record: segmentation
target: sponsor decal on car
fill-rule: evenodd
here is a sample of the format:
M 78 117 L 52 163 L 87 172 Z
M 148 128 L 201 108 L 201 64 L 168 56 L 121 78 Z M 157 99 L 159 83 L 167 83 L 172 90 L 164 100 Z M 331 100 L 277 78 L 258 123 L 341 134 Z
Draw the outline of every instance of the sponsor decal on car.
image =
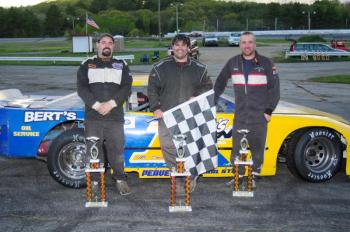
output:
M 47 111 L 26 111 L 24 117 L 24 122 L 28 123 L 29 122 L 33 122 L 52 121 L 57 121 L 61 120 L 62 116 L 65 120 L 73 120 L 77 119 L 77 117 L 76 112 L 62 111 L 53 112 Z
M 15 131 L 13 132 L 13 136 L 18 137 L 38 137 L 40 136 L 40 132 L 34 131 L 33 132 L 31 126 L 21 126 L 21 131 Z

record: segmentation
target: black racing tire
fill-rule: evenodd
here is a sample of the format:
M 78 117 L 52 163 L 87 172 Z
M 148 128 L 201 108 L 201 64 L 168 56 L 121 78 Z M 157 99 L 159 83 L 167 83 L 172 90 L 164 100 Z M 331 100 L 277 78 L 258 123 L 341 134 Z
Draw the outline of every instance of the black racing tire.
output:
M 86 150 L 84 134 L 84 130 L 79 128 L 69 130 L 65 131 L 53 140 L 48 152 L 47 166 L 50 174 L 57 182 L 67 187 L 74 188 L 80 188 L 85 187 L 86 183 L 85 175 L 86 159 Z
M 333 176 L 337 174 L 341 167 L 342 163 L 342 144 L 338 135 L 332 130 L 325 128 L 313 128 L 308 130 L 301 130 L 293 134 L 288 147 L 287 158 L 287 165 L 292 174 L 307 181 L 316 183 L 323 182 L 330 180 Z

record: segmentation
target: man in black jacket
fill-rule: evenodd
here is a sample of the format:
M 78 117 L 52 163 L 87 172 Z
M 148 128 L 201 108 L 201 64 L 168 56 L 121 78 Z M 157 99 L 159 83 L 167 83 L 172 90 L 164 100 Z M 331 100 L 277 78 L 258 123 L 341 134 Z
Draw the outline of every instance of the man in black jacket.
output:
M 278 103 L 280 97 L 279 80 L 275 67 L 269 59 L 258 54 L 256 50 L 256 43 L 255 36 L 250 32 L 245 32 L 241 35 L 240 42 L 240 47 L 242 54 L 232 57 L 226 64 L 220 73 L 216 81 L 214 88 L 216 100 L 224 92 L 228 79 L 232 79 L 235 97 L 235 111 L 233 131 L 233 148 L 231 156 L 231 164 L 237 155 L 239 155 L 240 143 L 242 136 L 236 131 L 240 129 L 247 129 L 250 131 L 247 136 L 253 160 L 253 175 L 260 175 L 261 169 L 263 163 L 267 130 L 267 124 L 271 119 L 271 115 Z M 245 174 L 242 168 L 240 175 Z M 254 180 L 253 186 L 256 184 Z
M 99 138 L 98 146 L 101 154 L 103 150 L 102 144 L 104 144 L 108 161 L 113 171 L 112 179 L 115 179 L 118 190 L 121 195 L 127 195 L 131 193 L 126 181 L 126 176 L 124 172 L 124 119 L 123 104 L 131 93 L 132 78 L 127 64 L 121 60 L 117 60 L 112 57 L 114 45 L 114 39 L 112 35 L 108 34 L 102 34 L 99 38 L 96 44 L 98 55 L 88 59 L 82 63 L 78 71 L 77 78 L 77 90 L 78 94 L 85 103 L 85 120 L 84 124 L 86 137 L 94 136 Z M 92 143 L 87 141 L 87 153 L 89 153 Z M 104 161 L 103 153 L 98 157 Z
M 158 131 L 163 155 L 168 167 L 171 169 L 176 166 L 176 160 L 177 152 L 169 131 L 166 127 L 164 121 L 162 120 L 163 112 L 168 110 L 188 100 L 192 97 L 198 96 L 202 93 L 212 89 L 212 82 L 207 73 L 206 66 L 188 56 L 190 44 L 190 39 L 184 35 L 180 34 L 175 36 L 172 42 L 173 55 L 160 61 L 154 65 L 150 73 L 148 85 L 148 95 L 150 103 L 150 110 L 154 112 L 154 116 L 159 119 L 159 129 Z M 193 191 L 196 185 L 196 181 L 197 177 L 191 176 L 191 191 Z

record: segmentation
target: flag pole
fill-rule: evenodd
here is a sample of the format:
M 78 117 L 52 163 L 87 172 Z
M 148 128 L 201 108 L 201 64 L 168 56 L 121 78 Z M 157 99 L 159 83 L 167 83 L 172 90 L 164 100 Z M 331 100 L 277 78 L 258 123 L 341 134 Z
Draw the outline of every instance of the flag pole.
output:
M 85 30 L 88 42 L 87 57 L 90 55 L 88 55 L 90 48 L 90 42 L 88 34 L 87 23 L 88 15 L 86 11 L 85 29 Z

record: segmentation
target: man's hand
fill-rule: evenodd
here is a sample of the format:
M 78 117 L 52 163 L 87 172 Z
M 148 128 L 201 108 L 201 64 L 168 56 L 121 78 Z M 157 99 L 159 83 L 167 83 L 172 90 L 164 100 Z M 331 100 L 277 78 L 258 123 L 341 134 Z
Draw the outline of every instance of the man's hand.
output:
M 158 119 L 159 119 L 163 117 L 163 112 L 159 109 L 158 109 L 154 111 L 154 117 Z
M 110 103 L 106 102 L 102 103 L 101 104 L 98 108 L 97 110 L 100 114 L 104 116 L 108 114 L 113 108 L 113 107 Z
M 270 122 L 271 120 L 271 115 L 264 113 L 265 118 L 267 122 Z

